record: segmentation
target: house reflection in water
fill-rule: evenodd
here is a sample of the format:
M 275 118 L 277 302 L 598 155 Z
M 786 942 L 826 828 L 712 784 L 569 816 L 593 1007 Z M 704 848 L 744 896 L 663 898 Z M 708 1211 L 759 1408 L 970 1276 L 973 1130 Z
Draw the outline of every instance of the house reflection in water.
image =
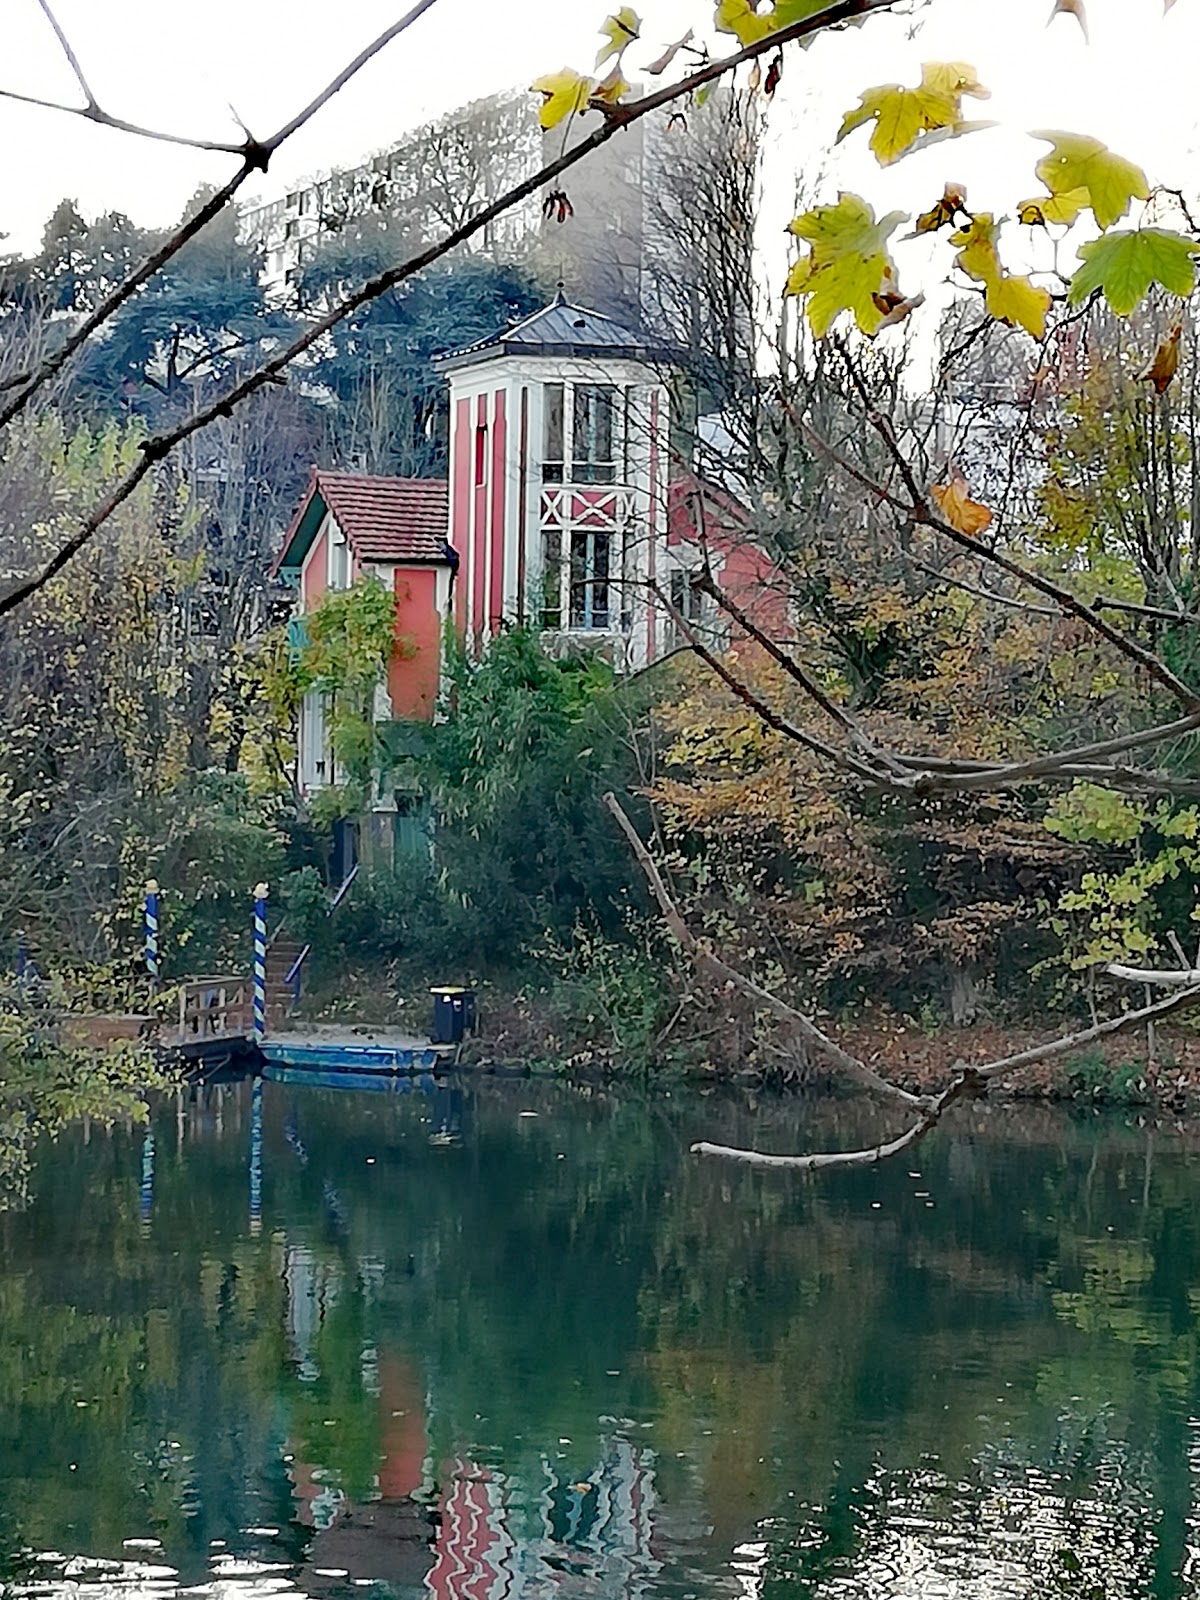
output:
M 653 1548 L 655 1497 L 652 1452 L 618 1434 L 602 1446 L 602 1456 L 585 1478 L 571 1474 L 566 1464 L 543 1457 L 536 1481 L 477 1463 L 466 1453 L 438 1462 L 430 1449 L 427 1395 L 416 1363 L 399 1353 L 381 1350 L 374 1359 L 368 1387 L 376 1393 L 381 1449 L 375 1496 L 361 1503 L 343 1494 L 333 1475 L 291 1443 L 289 1467 L 298 1522 L 314 1530 L 304 1565 L 314 1575 L 345 1571 L 352 1580 L 383 1582 L 399 1596 L 431 1595 L 441 1600 L 494 1600 L 578 1594 L 632 1597 L 646 1592 L 661 1565 Z M 320 1377 L 317 1353 L 320 1325 L 343 1291 L 339 1270 L 295 1245 L 285 1255 L 290 1355 L 303 1382 Z

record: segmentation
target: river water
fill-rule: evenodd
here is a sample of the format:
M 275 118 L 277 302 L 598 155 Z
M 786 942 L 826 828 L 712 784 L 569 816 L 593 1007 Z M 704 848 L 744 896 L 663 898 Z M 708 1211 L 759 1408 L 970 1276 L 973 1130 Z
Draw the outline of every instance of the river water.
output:
M 428 1092 L 353 1093 L 274 1083 L 211 1089 L 161 1103 L 151 1127 L 73 1133 L 39 1153 L 26 1206 L 0 1214 L 0 1573 L 18 1594 L 282 1600 L 289 1596 L 634 1597 L 1174 1596 L 1200 1594 L 1200 1235 L 1195 1171 L 1183 1136 L 1122 1119 L 979 1107 L 887 1169 L 811 1177 L 727 1167 L 688 1155 L 693 1137 L 756 1139 L 769 1149 L 847 1143 L 880 1130 L 869 1107 L 624 1096 L 478 1079 Z

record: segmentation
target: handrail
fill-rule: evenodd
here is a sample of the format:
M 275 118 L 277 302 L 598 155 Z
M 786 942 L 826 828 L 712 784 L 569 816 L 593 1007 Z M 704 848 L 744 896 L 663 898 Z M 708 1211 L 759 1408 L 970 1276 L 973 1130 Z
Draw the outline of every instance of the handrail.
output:
M 359 873 L 361 864 L 356 862 L 331 902 L 327 912 L 327 916 L 332 914 L 340 905 L 348 893 Z
M 301 974 L 305 963 L 311 953 L 312 947 L 311 942 L 301 950 L 285 976 L 284 983 L 294 985 L 294 999 L 298 1003 Z M 359 873 L 361 864 L 356 862 L 328 906 L 326 912 L 326 918 L 330 917 L 342 904 Z

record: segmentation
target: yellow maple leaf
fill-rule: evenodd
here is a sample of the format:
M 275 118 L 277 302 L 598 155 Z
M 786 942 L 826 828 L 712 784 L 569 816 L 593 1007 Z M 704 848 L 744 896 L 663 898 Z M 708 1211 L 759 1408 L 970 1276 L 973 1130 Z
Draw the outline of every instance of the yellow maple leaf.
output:
M 977 537 L 991 526 L 994 513 L 987 507 L 971 499 L 965 477 L 957 467 L 951 467 L 947 484 L 933 486 L 930 491 L 946 522 L 957 531 L 970 537 Z
M 895 293 L 894 268 L 886 248 L 887 240 L 904 216 L 894 212 L 877 221 L 871 205 L 855 194 L 842 192 L 836 204 L 816 208 L 797 217 L 790 226 L 791 233 L 808 243 L 811 251 L 796 264 L 789 278 L 788 293 L 806 296 L 809 322 L 816 337 L 824 335 L 841 311 L 852 312 L 860 329 L 869 335 L 877 331 L 889 307 L 884 287 Z
M 995 221 L 990 213 L 977 213 L 968 226 L 955 233 L 950 241 L 961 249 L 956 263 L 968 276 L 984 285 L 986 310 L 995 319 L 1024 329 L 1039 340 L 1044 336 L 1046 320 L 1052 301 L 1048 292 L 1034 285 L 1028 277 L 1007 274 L 999 259 L 995 242 Z
M 619 58 L 630 43 L 640 38 L 640 16 L 627 4 L 606 19 L 600 30 L 606 41 L 597 55 L 596 64 L 597 69 L 614 56 Z
M 965 94 L 977 99 L 990 99 L 990 91 L 982 85 L 973 66 L 962 62 L 926 62 L 922 68 L 922 82 L 924 87 L 932 92 L 944 94 L 960 100 Z
M 790 296 L 798 296 L 805 292 L 813 271 L 813 262 L 811 254 L 800 256 L 789 271 L 785 289 L 786 294 Z
M 1133 199 L 1147 200 L 1150 192 L 1146 175 L 1140 167 L 1118 156 L 1100 141 L 1088 136 L 1050 131 L 1032 135 L 1053 145 L 1051 152 L 1039 161 L 1035 169 L 1052 196 L 1072 214 L 1052 217 L 1047 213 L 1047 220 L 1072 221 L 1086 205 L 1090 207 L 1099 227 L 1104 231 L 1124 215 Z M 1087 195 L 1081 200 L 1080 191 Z
M 1019 326 L 1039 341 L 1044 337 L 1046 321 L 1052 304 L 1052 298 L 1048 291 L 1033 284 L 1029 277 L 1002 272 L 1000 276 L 987 284 L 985 296 L 986 309 L 993 318 L 1010 325 Z
M 593 91 L 593 80 L 567 67 L 558 72 L 545 75 L 531 85 L 532 92 L 543 94 L 544 100 L 540 115 L 541 127 L 546 130 L 552 129 L 569 117 L 579 114 L 585 109 Z
M 986 283 L 1001 271 L 994 240 L 995 224 L 991 213 L 982 212 L 976 214 L 968 224 L 951 235 L 951 243 L 961 249 L 956 264 L 973 279 Z
M 979 82 L 974 70 L 965 63 L 924 63 L 921 84 L 913 90 L 898 84 L 880 85 L 862 92 L 859 105 L 846 113 L 837 137 L 838 142 L 867 122 L 874 122 L 869 145 L 881 165 L 889 165 L 914 148 L 924 137 L 969 131 L 962 114 L 962 98 L 966 93 L 981 99 L 989 93 Z

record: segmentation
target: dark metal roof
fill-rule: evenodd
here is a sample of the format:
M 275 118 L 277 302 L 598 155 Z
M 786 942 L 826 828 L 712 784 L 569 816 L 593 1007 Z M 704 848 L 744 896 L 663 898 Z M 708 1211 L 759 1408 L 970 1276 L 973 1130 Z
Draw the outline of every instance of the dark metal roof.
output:
M 541 311 L 501 332 L 459 350 L 448 352 L 436 358 L 436 365 L 444 370 L 517 354 L 622 358 L 645 361 L 653 352 L 643 337 L 606 315 L 568 302 L 561 290 L 555 300 Z

